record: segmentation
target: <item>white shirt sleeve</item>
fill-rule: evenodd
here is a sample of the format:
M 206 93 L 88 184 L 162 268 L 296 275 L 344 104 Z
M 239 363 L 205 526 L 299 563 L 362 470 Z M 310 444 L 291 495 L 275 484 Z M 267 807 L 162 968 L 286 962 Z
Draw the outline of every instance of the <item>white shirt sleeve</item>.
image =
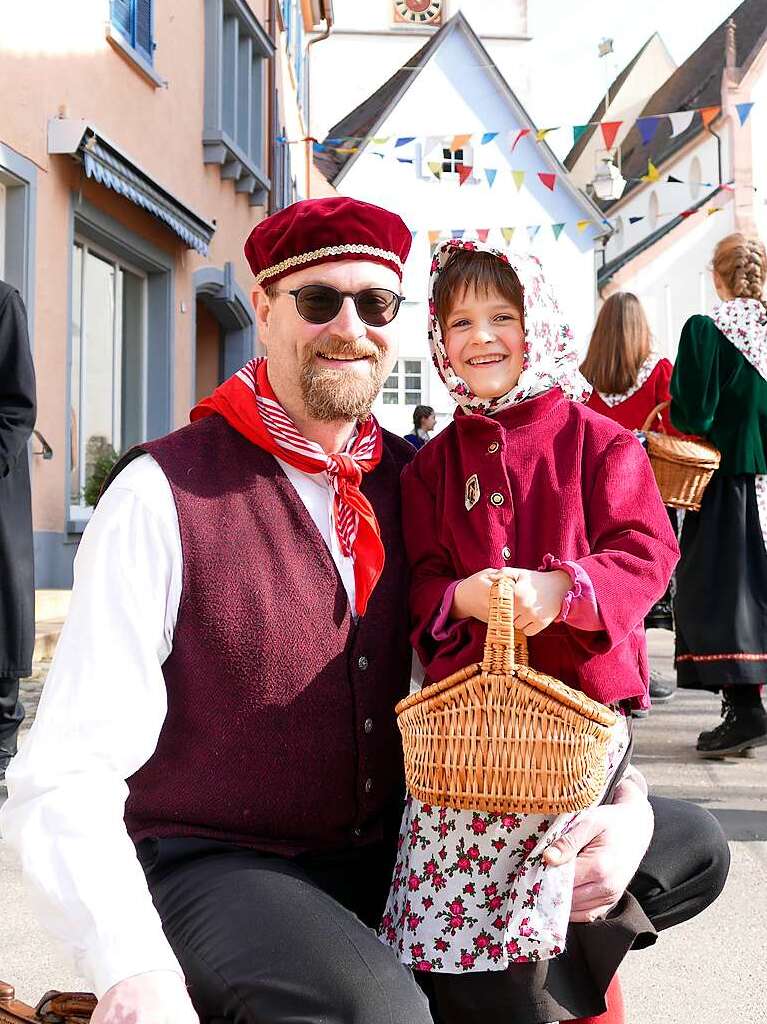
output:
M 43 922 L 74 955 L 77 970 L 91 982 L 98 996 L 123 978 L 153 970 L 182 971 L 165 937 L 132 842 L 123 823 L 128 778 L 153 755 L 167 710 L 166 689 L 161 667 L 170 652 L 181 589 L 182 555 L 176 507 L 166 478 L 150 455 L 143 455 L 123 470 L 105 493 L 85 531 L 75 561 L 75 581 L 69 614 L 61 635 L 32 729 L 7 772 L 9 798 L 0 816 L 4 836 L 20 854 L 28 887 Z

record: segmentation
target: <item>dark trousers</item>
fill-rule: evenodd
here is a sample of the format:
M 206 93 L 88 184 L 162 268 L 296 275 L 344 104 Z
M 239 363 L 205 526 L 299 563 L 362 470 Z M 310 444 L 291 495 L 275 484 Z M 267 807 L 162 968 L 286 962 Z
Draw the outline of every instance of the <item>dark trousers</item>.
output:
M 0 678 L 0 762 L 16 753 L 18 729 L 25 716 L 24 708 L 19 699 L 19 678 Z
M 209 840 L 187 839 L 149 840 L 140 843 L 139 852 L 164 929 L 185 973 L 195 1007 L 203 1024 L 393 1024 L 469 1024 L 464 998 L 454 996 L 463 986 L 482 991 L 482 1024 L 515 1024 L 514 1005 L 503 981 L 514 971 L 453 976 L 453 993 L 437 999 L 431 991 L 432 1011 L 409 972 L 374 934 L 387 894 L 394 857 L 390 846 L 292 860 L 264 855 Z M 657 824 L 653 841 L 630 888 L 658 930 L 695 917 L 718 896 L 730 867 L 727 844 L 715 818 L 697 806 L 661 798 L 652 799 Z

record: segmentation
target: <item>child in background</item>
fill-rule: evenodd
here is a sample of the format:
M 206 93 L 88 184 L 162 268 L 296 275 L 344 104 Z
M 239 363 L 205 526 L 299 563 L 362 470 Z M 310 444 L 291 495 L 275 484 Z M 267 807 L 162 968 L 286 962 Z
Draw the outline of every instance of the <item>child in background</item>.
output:
M 476 243 L 453 240 L 438 248 L 432 264 L 429 337 L 437 370 L 459 406 L 452 424 L 422 450 L 403 475 L 403 526 L 412 575 L 413 640 L 430 683 L 482 659 L 491 583 L 502 572 L 515 580 L 515 626 L 529 637 L 530 664 L 618 710 L 647 705 L 647 665 L 642 618 L 665 588 L 679 553 L 644 450 L 630 433 L 584 407 L 590 389 L 578 371 L 575 345 L 535 257 L 504 254 Z M 577 816 L 499 815 L 427 806 L 410 797 L 403 819 L 397 865 L 380 934 L 406 964 L 430 976 L 427 984 L 439 1024 L 535 1024 L 603 1011 L 605 990 L 633 939 L 650 925 L 630 896 L 620 902 L 609 939 L 598 924 L 577 926 L 577 937 L 567 936 L 574 866 L 550 863 L 544 852 Z M 625 717 L 619 717 L 607 769 L 617 776 L 629 744 Z

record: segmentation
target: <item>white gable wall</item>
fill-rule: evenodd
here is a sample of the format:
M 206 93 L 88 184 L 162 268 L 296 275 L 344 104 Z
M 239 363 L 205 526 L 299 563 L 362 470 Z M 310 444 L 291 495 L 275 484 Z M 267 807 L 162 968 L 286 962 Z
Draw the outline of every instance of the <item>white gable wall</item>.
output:
M 368 152 L 361 154 L 337 184 L 338 191 L 397 211 L 416 234 L 403 285 L 407 300 L 401 312 L 402 358 L 421 359 L 427 373 L 420 401 L 435 407 L 443 424 L 452 415 L 454 406 L 429 362 L 426 335 L 426 301 L 430 256 L 428 230 L 468 228 L 466 237 L 474 237 L 475 228 L 494 228 L 487 241 L 492 245 L 506 247 L 498 228 L 517 225 L 511 246 L 538 254 L 582 345 L 587 342 L 595 312 L 593 228 L 579 234 L 575 222 L 590 215 L 591 209 L 558 180 L 553 194 L 538 181 L 536 172 L 553 170 L 542 147 L 526 137 L 510 155 L 508 136 L 524 124 L 491 73 L 477 67 L 479 52 L 461 31 L 451 32 L 377 132 L 377 136 L 450 135 L 459 130 L 475 133 L 500 130 L 497 140 L 483 147 L 474 139 L 475 182 L 438 181 L 426 169 L 423 177 L 418 177 L 415 165 L 399 163 L 390 153 L 382 160 Z M 387 428 L 403 433 L 412 423 L 412 405 L 385 405 L 380 400 L 376 411 Z M 511 168 L 527 171 L 525 185 L 518 191 L 510 174 Z M 492 189 L 487 184 L 480 166 L 499 169 Z M 416 158 L 415 144 L 395 150 L 398 156 Z M 551 223 L 568 223 L 558 241 L 554 241 Z M 538 224 L 543 225 L 531 246 L 526 227 Z M 440 157 L 439 147 L 430 158 Z

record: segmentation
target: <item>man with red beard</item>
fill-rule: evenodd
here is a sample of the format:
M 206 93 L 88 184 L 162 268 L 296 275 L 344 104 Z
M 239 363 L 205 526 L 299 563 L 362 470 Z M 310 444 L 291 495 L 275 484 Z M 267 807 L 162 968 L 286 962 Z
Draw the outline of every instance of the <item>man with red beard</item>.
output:
M 9 772 L 10 798 L 2 813 L 3 834 L 18 848 L 48 925 L 75 952 L 76 962 L 100 998 L 92 1024 L 187 1024 L 232 1021 L 242 1024 L 429 1024 L 430 1010 L 410 974 L 375 936 L 390 881 L 403 798 L 401 753 L 393 708 L 410 686 L 407 574 L 400 527 L 399 475 L 413 448 L 378 426 L 369 411 L 397 356 L 396 316 L 411 233 L 396 214 L 343 196 L 297 203 L 258 224 L 245 246 L 256 283 L 253 304 L 267 359 L 252 361 L 192 411 L 192 424 L 131 451 L 115 469 L 79 547 L 71 609 L 31 735 Z M 614 803 L 561 843 L 565 857 L 584 849 L 580 915 L 600 914 L 620 897 L 649 840 L 652 816 L 641 790 L 628 780 Z

